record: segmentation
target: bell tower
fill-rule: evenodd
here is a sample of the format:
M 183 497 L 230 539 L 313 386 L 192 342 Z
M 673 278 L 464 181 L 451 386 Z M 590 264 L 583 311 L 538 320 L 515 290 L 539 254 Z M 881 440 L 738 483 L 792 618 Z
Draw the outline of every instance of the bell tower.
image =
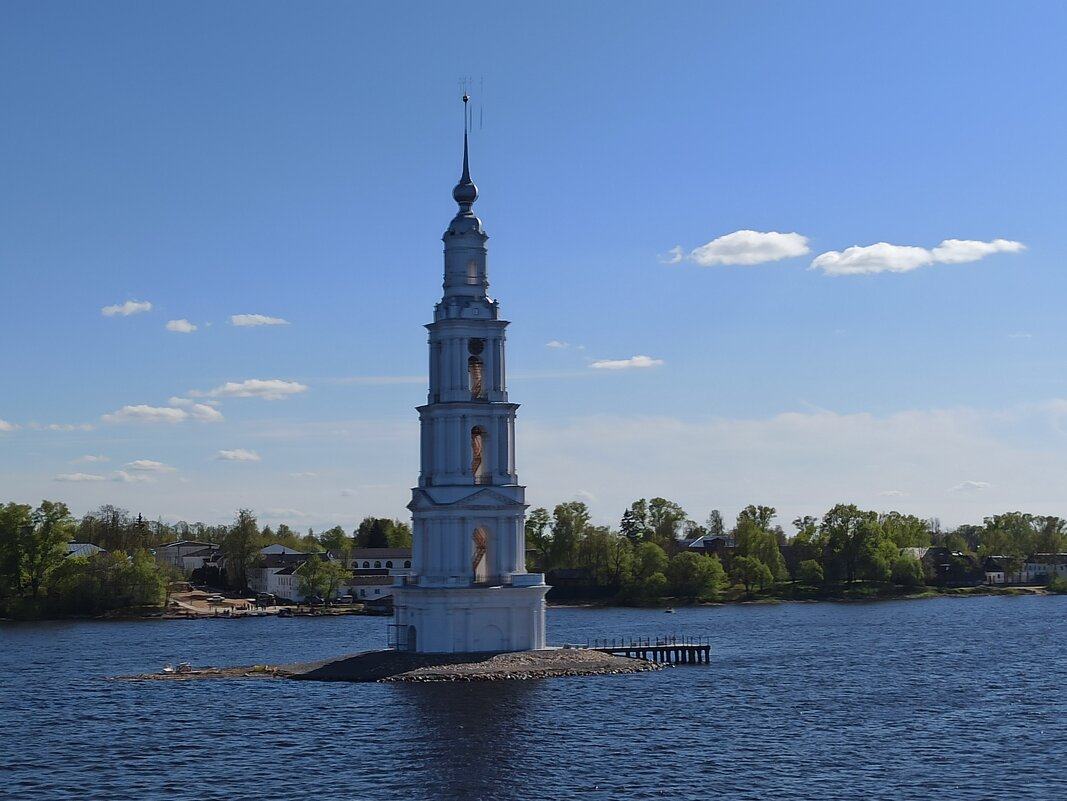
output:
M 459 208 L 444 235 L 444 276 L 442 300 L 436 304 L 429 330 L 429 390 L 426 404 L 419 407 L 421 464 L 418 485 L 412 490 L 413 556 L 411 572 L 398 577 L 394 593 L 394 643 L 398 649 L 422 652 L 475 652 L 529 650 L 545 647 L 544 596 L 548 589 L 542 575 L 525 572 L 525 488 L 518 483 L 514 457 L 516 404 L 509 402 L 505 377 L 505 321 L 500 319 L 498 303 L 488 296 L 487 235 L 471 209 L 479 193 L 470 177 L 467 133 L 465 129 L 462 175 L 452 194 Z

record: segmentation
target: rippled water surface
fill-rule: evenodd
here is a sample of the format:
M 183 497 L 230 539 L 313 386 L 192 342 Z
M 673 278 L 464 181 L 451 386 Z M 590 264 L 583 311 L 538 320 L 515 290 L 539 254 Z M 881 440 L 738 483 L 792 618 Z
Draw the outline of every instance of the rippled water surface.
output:
M 224 665 L 305 661 L 384 646 L 387 622 L 380 618 L 288 619 L 0 624 L 0 797 L 18 799 L 215 799 L 261 801 L 288 799 L 801 799 L 1067 799 L 1067 597 L 947 599 L 859 604 L 784 604 L 680 609 L 672 616 L 657 610 L 549 609 L 550 639 L 557 643 L 674 633 L 712 638 L 713 663 L 634 675 L 473 684 L 389 685 L 240 680 L 144 683 L 111 682 L 107 676 L 157 670 L 166 662 Z

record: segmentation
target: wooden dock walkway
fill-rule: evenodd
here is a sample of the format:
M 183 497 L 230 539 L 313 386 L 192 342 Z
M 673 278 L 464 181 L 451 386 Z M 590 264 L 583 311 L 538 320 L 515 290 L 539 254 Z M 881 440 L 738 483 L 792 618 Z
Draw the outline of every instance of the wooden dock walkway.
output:
M 586 648 L 614 655 L 642 659 L 653 662 L 667 664 L 705 664 L 710 663 L 711 648 L 709 638 L 699 638 L 668 636 L 668 637 L 627 639 L 617 640 L 595 640 L 587 644 Z

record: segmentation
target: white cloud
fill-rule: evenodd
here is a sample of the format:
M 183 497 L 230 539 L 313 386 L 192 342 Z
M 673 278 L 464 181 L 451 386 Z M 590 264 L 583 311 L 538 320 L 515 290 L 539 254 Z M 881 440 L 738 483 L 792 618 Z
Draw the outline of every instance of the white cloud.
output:
M 317 475 L 315 472 L 307 471 L 297 472 L 289 473 L 290 477 L 302 479 L 311 479 L 317 477 Z
M 221 412 L 212 406 L 204 403 L 195 403 L 190 409 L 188 413 L 190 418 L 198 422 L 221 422 L 224 418 Z
M 809 254 L 808 238 L 798 233 L 760 232 L 749 230 L 740 230 L 717 238 L 691 251 L 687 256 L 680 246 L 672 249 L 663 261 L 672 264 L 685 260 L 704 266 L 729 265 L 755 265 Z
M 1031 339 L 1033 335 L 1028 332 L 1013 332 L 1008 334 L 1008 339 L 1019 340 Z
M 0 419 L 0 432 L 10 432 L 15 430 L 19 427 L 2 419 Z
M 73 463 L 104 463 L 109 461 L 109 458 L 105 456 L 95 455 L 85 455 L 74 461 Z
M 269 507 L 264 510 L 262 517 L 273 519 L 304 519 L 312 516 L 298 509 L 289 508 Z
M 217 460 L 228 461 L 240 461 L 249 462 L 260 461 L 261 457 L 256 451 L 241 449 L 235 449 L 233 450 L 219 450 L 214 458 Z
M 1026 248 L 1021 242 L 999 239 L 988 242 L 969 240 L 947 239 L 931 251 L 935 260 L 941 263 L 965 263 L 975 261 L 997 252 L 1006 252 L 1013 253 L 1020 252 Z
M 33 422 L 28 426 L 31 430 L 40 431 L 62 432 L 81 431 L 90 431 L 94 430 L 94 426 L 87 424 L 60 424 L 56 423 L 44 424 Z
M 156 407 L 143 404 L 137 405 L 127 405 L 115 412 L 103 415 L 102 420 L 108 423 L 123 423 L 132 422 L 155 423 L 179 423 L 187 420 L 190 415 L 186 410 L 170 407 Z
M 130 470 L 142 472 L 172 472 L 177 468 L 158 461 L 143 459 L 129 462 L 123 465 Z
M 306 391 L 309 387 L 298 382 L 273 379 L 269 380 L 255 379 L 250 379 L 242 382 L 228 382 L 206 392 L 191 391 L 187 394 L 197 397 L 257 397 L 266 400 L 277 400 Z
M 166 330 L 179 333 L 191 333 L 197 331 L 198 327 L 185 319 L 169 320 L 165 326 Z
M 685 259 L 685 254 L 684 249 L 680 246 L 676 246 L 664 254 L 660 255 L 658 258 L 661 263 L 670 265 L 679 263 Z
M 124 303 L 103 307 L 101 310 L 102 315 L 107 317 L 116 316 L 128 316 L 149 311 L 152 309 L 152 302 L 129 300 Z
M 282 318 L 272 317 L 259 314 L 238 314 L 230 316 L 231 325 L 239 327 L 290 325 L 289 321 Z
M 878 493 L 878 496 L 883 497 L 903 497 L 908 493 L 898 490 L 886 490 Z
M 356 491 L 352 489 L 346 488 L 341 490 L 340 494 L 344 497 L 352 497 L 356 495 Z
M 223 420 L 222 414 L 215 409 L 204 404 L 196 403 L 190 409 L 178 408 L 172 406 L 164 407 L 149 406 L 144 404 L 124 406 L 116 412 L 103 415 L 102 420 L 108 423 L 166 423 L 175 424 L 192 420 L 200 422 L 218 422 Z
M 559 340 L 551 340 L 545 344 L 546 347 L 556 349 L 566 349 L 570 347 L 569 343 L 564 342 Z
M 55 481 L 68 482 L 93 482 L 106 480 L 104 476 L 94 474 L 90 474 L 78 472 L 79 473 L 68 473 L 60 474 L 55 477 Z
M 614 360 L 604 360 L 594 361 L 590 366 L 595 369 L 601 369 L 616 370 L 648 368 L 662 366 L 665 362 L 659 359 L 654 359 L 645 355 L 636 355 L 628 359 Z
M 952 487 L 950 491 L 955 492 L 966 492 L 983 490 L 990 488 L 991 484 L 983 481 L 966 480 Z
M 867 246 L 852 246 L 843 251 L 829 251 L 821 254 L 812 261 L 809 269 L 820 269 L 828 276 L 870 274 L 884 272 L 908 272 L 933 263 L 948 263 L 955 264 L 975 261 L 996 252 L 1018 252 L 1026 249 L 1022 243 L 1002 239 L 986 242 L 969 240 L 947 239 L 933 249 L 911 246 L 902 246 L 881 242 Z
M 580 501 L 588 503 L 595 503 L 597 500 L 596 496 L 592 493 L 584 489 L 580 489 L 575 492 L 575 497 Z
M 151 483 L 155 480 L 151 475 L 142 473 L 132 473 L 122 470 L 118 470 L 113 473 L 111 477 L 112 481 L 123 483 Z

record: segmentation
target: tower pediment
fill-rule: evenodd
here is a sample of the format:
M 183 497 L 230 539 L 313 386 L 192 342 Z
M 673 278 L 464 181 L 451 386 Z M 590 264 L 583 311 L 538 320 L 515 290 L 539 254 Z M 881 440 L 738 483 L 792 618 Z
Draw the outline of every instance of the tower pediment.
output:
M 447 487 L 439 488 L 418 488 L 413 491 L 413 497 L 407 508 L 412 511 L 447 508 L 470 510 L 486 510 L 515 507 L 525 508 L 524 501 L 487 487 L 456 498 L 456 489 L 463 490 L 467 488 Z

